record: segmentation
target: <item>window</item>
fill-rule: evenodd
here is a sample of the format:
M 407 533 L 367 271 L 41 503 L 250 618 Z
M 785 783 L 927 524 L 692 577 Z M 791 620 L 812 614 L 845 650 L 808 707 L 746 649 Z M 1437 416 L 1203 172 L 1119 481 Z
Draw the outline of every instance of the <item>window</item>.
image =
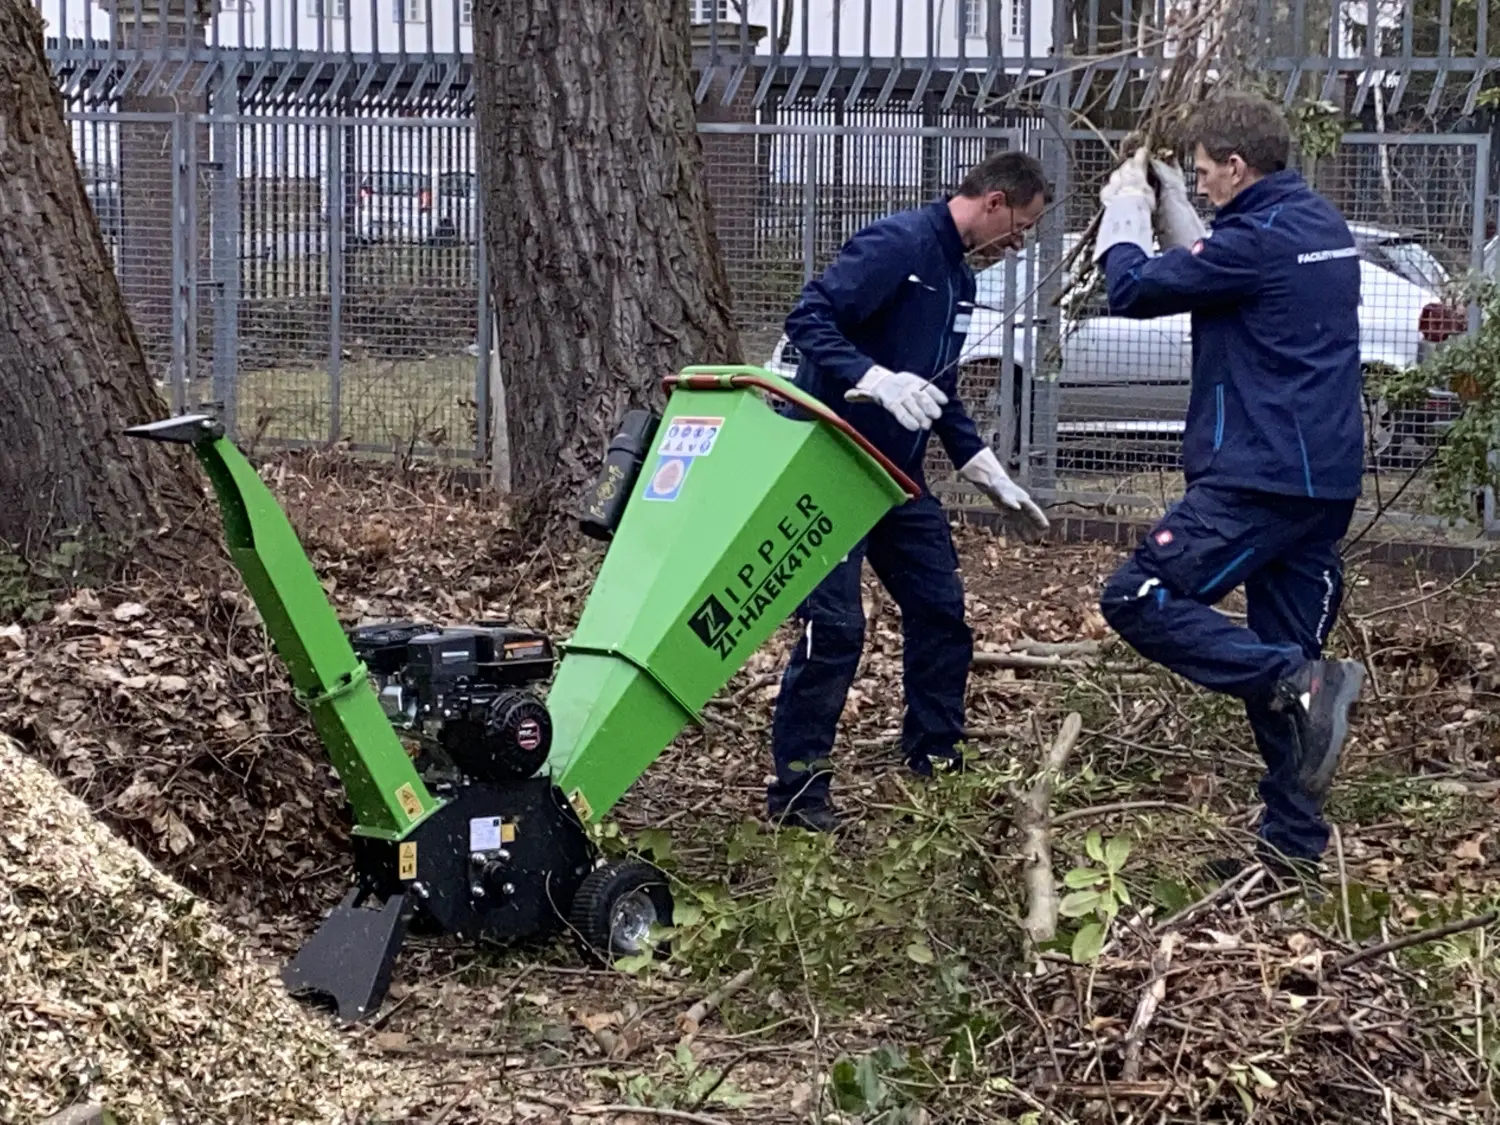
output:
M 706 24 L 716 22 L 723 24 L 730 22 L 730 5 L 729 0 L 691 0 L 692 23 L 697 24 Z
M 459 9 L 459 18 L 461 26 L 468 26 L 472 25 L 473 19 L 473 0 L 460 0 Z
M 985 35 L 985 10 L 988 0 L 960 0 L 959 10 L 960 14 L 960 36 L 965 39 L 983 39 Z
M 337 20 L 347 19 L 347 9 L 346 0 L 307 0 L 306 14 L 309 18 L 320 19 L 327 17 Z
M 1026 9 L 1022 6 L 1029 4 L 1032 0 L 1010 0 L 1009 37 L 1017 40 L 1025 38 L 1026 18 Z
M 426 0 L 393 0 L 393 19 L 398 23 L 425 23 Z

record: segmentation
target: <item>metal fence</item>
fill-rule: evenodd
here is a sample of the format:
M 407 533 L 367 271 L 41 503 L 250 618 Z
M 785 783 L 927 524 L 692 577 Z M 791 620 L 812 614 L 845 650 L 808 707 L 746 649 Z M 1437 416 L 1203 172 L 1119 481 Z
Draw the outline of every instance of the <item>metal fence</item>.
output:
M 410 15 L 383 44 L 379 10 L 363 43 L 345 8 L 316 2 L 315 35 L 266 17 L 260 44 L 243 8 L 211 20 L 196 42 L 142 18 L 153 6 L 110 4 L 76 37 L 50 44 L 89 191 L 151 363 L 178 408 L 213 400 L 246 444 L 345 442 L 362 449 L 462 459 L 487 457 L 493 324 L 487 309 L 465 4 L 424 6 L 415 38 Z M 953 187 L 965 169 L 993 150 L 1024 147 L 1042 157 L 1061 194 L 1026 251 L 981 271 L 979 304 L 963 361 L 962 392 L 982 431 L 1042 497 L 1087 508 L 1157 509 L 1181 490 L 1176 465 L 1191 346 L 1186 317 L 1132 323 L 1109 317 L 1099 297 L 1059 304 L 1063 259 L 1093 216 L 1123 112 L 1148 103 L 1172 51 L 1137 34 L 1135 52 L 1111 49 L 1109 19 L 1134 27 L 1130 4 L 1092 16 L 1064 52 L 1062 4 L 960 3 L 964 31 L 984 28 L 978 44 L 940 20 L 932 0 L 865 0 L 861 13 L 805 0 L 789 43 L 775 0 L 760 25 L 754 2 L 735 5 L 738 22 L 703 4 L 696 73 L 707 177 L 747 358 L 789 374 L 797 361 L 780 328 L 801 287 L 862 224 Z M 1337 151 L 1304 169 L 1355 225 L 1363 256 L 1363 346 L 1369 368 L 1415 363 L 1453 323 L 1448 286 L 1464 270 L 1494 263 L 1495 157 L 1488 133 L 1472 128 L 1480 84 L 1494 67 L 1483 51 L 1420 58 L 1422 22 L 1404 43 L 1334 50 L 1283 39 L 1296 20 L 1265 23 L 1280 36 L 1257 64 L 1287 100 L 1339 90 L 1348 116 L 1378 114 L 1390 131 L 1350 131 Z M 1372 400 L 1373 483 L 1409 475 L 1454 404 L 1438 387 L 1421 408 L 1396 415 Z M 1440 105 L 1445 87 L 1459 132 L 1413 132 L 1410 119 Z M 954 491 L 953 469 L 935 448 L 931 474 L 939 491 Z M 1406 488 L 1399 508 L 1416 518 L 1424 511 L 1423 488 Z M 876 16 L 895 4 L 894 32 Z M 912 26 L 931 32 L 913 49 Z

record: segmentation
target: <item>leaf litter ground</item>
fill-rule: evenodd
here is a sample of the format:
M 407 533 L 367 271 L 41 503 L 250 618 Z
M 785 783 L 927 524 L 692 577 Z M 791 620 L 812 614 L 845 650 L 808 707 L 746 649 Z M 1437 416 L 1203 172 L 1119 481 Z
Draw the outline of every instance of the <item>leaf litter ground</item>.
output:
M 785 638 L 758 654 L 621 803 L 610 847 L 643 849 L 673 874 L 690 914 L 670 961 L 629 973 L 586 970 L 565 946 L 477 951 L 424 940 L 408 948 L 385 1010 L 371 1026 L 346 1030 L 282 997 L 273 968 L 304 937 L 347 880 L 341 793 L 235 576 L 219 566 L 187 578 L 142 574 L 126 587 L 66 592 L 42 620 L 1 632 L 0 723 L 28 755 L 7 758 L 0 907 L 0 985 L 19 1018 L 6 1033 L 4 1121 L 22 1121 L 88 1096 L 112 1098 L 132 1121 L 320 1121 L 803 1120 L 832 1108 L 851 1121 L 1484 1120 L 1496 1034 L 1493 924 L 1352 961 L 1357 951 L 1485 914 L 1500 896 L 1493 825 L 1500 606 L 1486 583 L 1355 563 L 1335 647 L 1368 660 L 1373 681 L 1332 810 L 1340 830 L 1321 904 L 1279 894 L 1255 875 L 1216 896 L 1193 876 L 1201 859 L 1245 847 L 1254 818 L 1254 751 L 1235 709 L 1154 671 L 1110 643 L 1094 599 L 1118 547 L 1020 544 L 968 529 L 959 542 L 980 658 L 969 687 L 974 773 L 924 786 L 899 770 L 900 638 L 897 609 L 868 585 L 869 640 L 837 748 L 837 796 L 851 829 L 836 841 L 768 836 L 757 829 L 767 768 L 766 730 Z M 594 548 L 527 540 L 503 510 L 433 479 L 304 455 L 267 468 L 345 622 L 419 615 L 451 623 L 498 614 L 566 637 L 598 560 Z M 1072 918 L 1038 962 L 1020 946 L 1021 880 L 1011 801 L 1068 711 L 1081 715 L 1084 733 L 1052 801 L 1055 876 L 1092 886 L 1098 837 L 1131 842 L 1119 881 L 1130 893 L 1094 962 L 1071 963 Z M 73 797 L 25 761 L 43 760 Z

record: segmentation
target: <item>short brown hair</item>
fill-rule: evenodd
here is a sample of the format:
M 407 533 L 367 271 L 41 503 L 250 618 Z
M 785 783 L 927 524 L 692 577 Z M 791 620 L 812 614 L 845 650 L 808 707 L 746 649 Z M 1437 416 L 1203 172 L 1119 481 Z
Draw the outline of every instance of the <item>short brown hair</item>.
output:
M 1220 164 L 1237 154 L 1251 170 L 1263 175 L 1286 169 L 1290 158 L 1290 133 L 1284 114 L 1276 104 L 1260 96 L 1241 92 L 1227 92 L 1213 96 L 1194 110 L 1184 125 L 1181 138 L 1187 146 L 1201 146 L 1209 158 Z
M 1050 202 L 1050 190 L 1041 162 L 1028 153 L 1021 151 L 1007 151 L 990 156 L 971 169 L 960 184 L 958 194 L 967 198 L 975 198 L 997 191 L 1003 192 L 1009 207 L 1024 207 L 1040 194 L 1045 202 Z

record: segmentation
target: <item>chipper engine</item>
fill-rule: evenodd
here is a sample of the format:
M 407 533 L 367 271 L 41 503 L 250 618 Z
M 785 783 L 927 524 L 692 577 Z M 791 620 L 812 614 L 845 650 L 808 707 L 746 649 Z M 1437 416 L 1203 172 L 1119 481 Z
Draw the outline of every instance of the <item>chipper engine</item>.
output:
M 411 620 L 343 628 L 283 511 L 256 471 L 208 413 L 180 416 L 128 429 L 129 436 L 191 445 L 219 498 L 229 551 L 344 787 L 352 814 L 353 885 L 282 972 L 289 992 L 329 998 L 345 1021 L 370 1017 L 382 1004 L 400 948 L 411 931 L 508 942 L 569 932 L 588 955 L 604 961 L 651 949 L 654 928 L 671 926 L 672 898 L 663 873 L 639 860 L 604 861 L 589 830 L 822 579 L 886 511 L 918 494 L 917 488 L 837 415 L 770 372 L 746 367 L 697 367 L 665 379 L 666 407 L 627 414 L 581 515 L 582 530 L 609 545 L 573 636 L 563 644 L 500 620 L 453 625 Z

